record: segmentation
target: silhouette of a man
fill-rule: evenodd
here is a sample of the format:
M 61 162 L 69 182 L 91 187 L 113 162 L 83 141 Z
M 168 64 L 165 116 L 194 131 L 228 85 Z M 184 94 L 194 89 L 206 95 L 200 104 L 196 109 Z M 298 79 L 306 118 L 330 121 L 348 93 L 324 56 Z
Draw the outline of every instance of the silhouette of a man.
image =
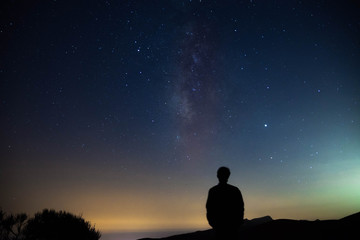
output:
M 209 190 L 208 197 L 206 205 L 207 213 L 207 219 L 209 223 L 215 231 L 216 237 L 217 239 L 228 240 L 237 238 L 238 231 L 243 222 L 244 212 L 244 204 L 241 192 L 237 187 L 227 184 L 230 173 L 229 168 L 225 167 L 220 167 L 217 172 L 217 176 L 220 183 Z

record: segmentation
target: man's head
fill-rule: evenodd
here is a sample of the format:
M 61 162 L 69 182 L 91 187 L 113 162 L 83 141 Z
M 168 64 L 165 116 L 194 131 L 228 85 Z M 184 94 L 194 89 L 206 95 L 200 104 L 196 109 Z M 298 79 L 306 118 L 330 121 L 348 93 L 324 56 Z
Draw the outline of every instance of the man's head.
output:
M 220 167 L 217 172 L 217 176 L 219 180 L 220 183 L 227 183 L 228 180 L 230 175 L 230 171 L 229 168 L 225 167 Z

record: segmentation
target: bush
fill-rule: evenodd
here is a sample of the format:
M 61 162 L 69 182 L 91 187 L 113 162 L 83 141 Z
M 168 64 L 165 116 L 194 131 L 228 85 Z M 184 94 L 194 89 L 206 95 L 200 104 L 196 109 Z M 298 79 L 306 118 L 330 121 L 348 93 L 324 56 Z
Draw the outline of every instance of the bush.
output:
M 23 213 L 22 214 L 12 215 L 8 215 L 0 209 L 0 240 L 20 240 L 24 239 L 23 232 L 24 226 L 26 225 L 27 215 Z
M 55 210 L 50 210 L 46 209 L 41 212 L 36 214 L 34 218 L 29 219 L 27 224 L 24 230 L 25 239 L 28 240 L 71 240 L 98 240 L 102 234 L 93 227 L 92 227 L 90 223 L 86 221 L 81 217 L 76 216 L 70 213 L 63 211 L 56 212 Z

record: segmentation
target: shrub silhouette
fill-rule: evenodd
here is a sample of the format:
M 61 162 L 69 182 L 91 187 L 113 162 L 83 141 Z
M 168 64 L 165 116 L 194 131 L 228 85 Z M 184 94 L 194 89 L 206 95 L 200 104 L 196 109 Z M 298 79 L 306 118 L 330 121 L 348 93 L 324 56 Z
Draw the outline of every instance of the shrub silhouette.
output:
M 24 226 L 26 225 L 27 215 L 23 213 L 15 215 L 11 214 L 12 215 L 8 215 L 0 209 L 0 239 L 3 240 L 19 240 L 24 239 L 23 232 Z
M 26 236 L 26 240 L 61 240 L 65 239 L 70 240 L 98 240 L 101 236 L 100 232 L 95 229 L 95 227 L 92 227 L 90 223 L 84 220 L 83 218 L 64 211 L 57 212 L 53 210 L 44 209 L 42 212 L 35 214 L 34 218 L 29 219 L 26 227 L 24 230 L 24 235 Z

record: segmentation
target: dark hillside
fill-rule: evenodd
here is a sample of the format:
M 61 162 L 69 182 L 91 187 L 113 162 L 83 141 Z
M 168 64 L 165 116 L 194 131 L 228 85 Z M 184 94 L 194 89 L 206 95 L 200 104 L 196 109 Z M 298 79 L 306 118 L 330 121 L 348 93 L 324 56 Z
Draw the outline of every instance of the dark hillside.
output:
M 314 221 L 281 219 L 277 220 L 272 220 L 269 216 L 245 221 L 244 225 L 240 232 L 240 239 L 244 240 L 271 239 L 309 239 L 313 240 L 326 239 L 358 239 L 357 229 L 360 225 L 360 212 L 355 214 L 354 214 L 338 220 L 324 220 L 322 221 L 318 220 Z M 157 239 L 160 240 L 210 240 L 215 238 L 212 230 L 207 230 Z M 156 240 L 154 239 L 146 238 L 140 240 Z

